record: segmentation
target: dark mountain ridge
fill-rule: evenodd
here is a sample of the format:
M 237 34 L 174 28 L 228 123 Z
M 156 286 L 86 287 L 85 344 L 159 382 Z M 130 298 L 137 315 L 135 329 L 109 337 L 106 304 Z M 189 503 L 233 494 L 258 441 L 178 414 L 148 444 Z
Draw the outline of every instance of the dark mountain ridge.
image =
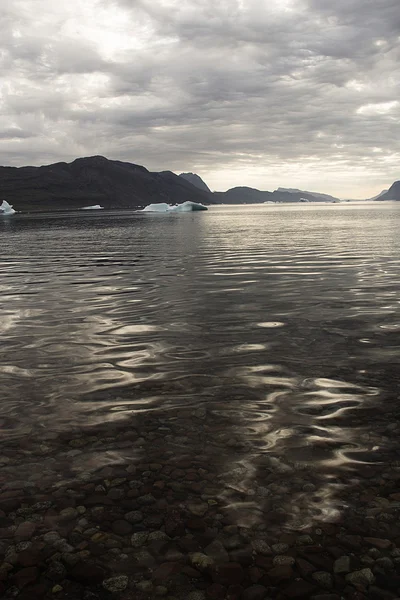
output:
M 213 203 L 212 195 L 202 191 L 184 179 L 169 171 L 152 173 L 142 166 L 120 161 L 109 160 L 101 156 L 79 158 L 70 163 L 62 162 L 39 167 L 0 167 L 0 198 L 5 199 L 18 210 L 46 210 L 80 208 L 88 205 L 99 204 L 107 208 L 139 208 L 151 203 L 166 202 L 172 204 L 189 200 L 202 203 Z

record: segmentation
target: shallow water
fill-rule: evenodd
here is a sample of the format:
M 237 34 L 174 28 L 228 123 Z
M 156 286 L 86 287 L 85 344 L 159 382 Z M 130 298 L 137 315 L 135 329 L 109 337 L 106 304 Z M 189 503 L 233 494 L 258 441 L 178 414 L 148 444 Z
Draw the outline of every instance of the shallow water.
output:
M 381 464 L 397 457 L 397 446 L 390 434 L 390 424 L 398 419 L 400 300 L 400 203 L 379 204 L 287 205 L 212 207 L 207 212 L 163 215 L 119 212 L 19 215 L 0 221 L 1 256 L 0 260 L 1 334 L 0 374 L 2 397 L 0 418 L 3 444 L 28 436 L 50 437 L 76 428 L 135 423 L 145 415 L 168 419 L 189 410 L 190 428 L 196 421 L 195 410 L 204 410 L 206 429 L 204 435 L 210 460 L 220 458 L 221 444 L 226 450 L 221 472 L 232 473 L 227 488 L 251 491 L 260 458 L 280 471 L 312 468 L 319 473 L 319 499 L 317 509 L 306 499 L 296 518 L 306 522 L 309 515 L 327 517 L 340 509 L 340 487 L 365 464 Z M 112 458 L 100 451 L 90 458 L 90 469 L 121 459 L 116 450 Z M 190 451 L 191 436 L 174 447 L 177 454 Z M 81 457 L 74 469 L 87 471 L 89 467 Z M 234 483 L 234 468 L 240 468 L 238 482 Z

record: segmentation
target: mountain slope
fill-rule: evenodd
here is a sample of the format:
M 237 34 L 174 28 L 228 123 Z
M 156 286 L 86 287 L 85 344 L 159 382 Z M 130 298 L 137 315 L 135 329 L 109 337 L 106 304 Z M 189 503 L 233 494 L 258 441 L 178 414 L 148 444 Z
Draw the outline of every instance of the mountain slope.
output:
M 16 210 L 46 210 L 79 208 L 87 205 L 100 204 L 106 208 L 135 208 L 158 202 L 179 203 L 189 200 L 196 202 L 207 203 L 213 202 L 212 195 L 200 190 L 189 182 L 171 172 L 150 172 L 144 167 L 130 163 L 109 160 L 101 156 L 95 156 L 84 158 L 79 158 L 68 164 L 63 162 L 39 167 L 0 167 L 0 196 L 15 206 Z
M 400 181 L 395 181 L 392 185 L 387 191 L 387 192 L 380 195 L 376 199 L 377 201 L 392 200 L 400 200 Z
M 280 192 L 288 192 L 292 194 L 300 195 L 303 198 L 311 198 L 322 201 L 326 201 L 335 202 L 339 201 L 339 198 L 330 195 L 317 192 L 312 192 L 298 189 L 290 188 L 284 188 L 280 187 L 275 191 Z
M 211 191 L 207 185 L 202 179 L 199 175 L 192 173 L 182 173 L 178 176 L 188 181 L 193 185 L 198 188 L 206 192 L 211 193 Z

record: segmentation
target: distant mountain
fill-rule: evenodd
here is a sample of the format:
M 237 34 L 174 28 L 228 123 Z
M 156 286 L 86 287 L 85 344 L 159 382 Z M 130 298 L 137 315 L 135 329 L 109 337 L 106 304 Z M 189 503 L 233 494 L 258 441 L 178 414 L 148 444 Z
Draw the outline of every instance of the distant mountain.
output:
M 385 193 L 381 193 L 378 197 L 374 198 L 379 201 L 391 200 L 395 200 L 399 201 L 400 199 L 400 181 L 395 181 L 392 185 Z
M 215 197 L 217 203 L 238 204 L 274 202 L 286 203 L 291 202 L 300 202 L 306 200 L 313 202 L 321 201 L 322 197 L 328 199 L 333 202 L 339 200 L 334 197 L 322 194 L 312 194 L 308 192 L 297 190 L 290 191 L 284 188 L 279 188 L 273 192 L 267 191 L 261 191 L 257 189 L 249 187 L 234 187 L 225 192 L 214 192 L 213 196 Z
M 296 195 L 300 194 L 302 198 L 312 199 L 310 200 L 314 202 L 316 198 L 318 202 L 319 201 L 325 201 L 336 202 L 340 201 L 340 199 L 327 194 L 306 191 L 298 189 L 290 188 L 284 188 L 280 187 L 275 191 L 280 192 L 288 192 Z
M 384 189 L 386 190 L 383 190 L 377 195 L 373 197 L 368 199 L 368 200 L 372 200 L 370 201 L 381 199 L 379 198 L 388 192 L 388 189 Z
M 183 173 L 179 174 L 179 176 L 188 181 L 193 185 L 198 188 L 206 192 L 212 193 L 211 192 L 209 188 L 199 175 L 192 173 L 188 172 L 190 173 Z
M 39 167 L 0 167 L 0 199 L 5 199 L 18 210 L 47 210 L 79 208 L 89 205 L 99 204 L 106 208 L 132 208 L 143 207 L 148 204 L 164 202 L 172 204 L 181 203 L 188 200 L 207 204 L 215 202 L 212 195 L 199 189 L 183 178 L 171 172 L 149 172 L 145 167 L 126 162 L 109 160 L 101 156 L 95 156 L 84 158 L 79 158 L 70 163 L 63 162 Z
M 234 204 L 261 203 L 271 200 L 273 195 L 271 192 L 263 191 L 248 187 L 234 187 L 225 192 L 214 192 L 213 195 L 218 203 Z

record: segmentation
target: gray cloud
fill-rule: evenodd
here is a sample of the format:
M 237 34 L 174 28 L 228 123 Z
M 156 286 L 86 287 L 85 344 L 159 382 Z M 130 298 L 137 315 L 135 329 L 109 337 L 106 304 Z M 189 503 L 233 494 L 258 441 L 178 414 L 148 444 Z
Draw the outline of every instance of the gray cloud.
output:
M 0 108 L 4 130 L 0 134 L 0 163 L 5 164 L 33 164 L 72 159 L 80 155 L 100 154 L 143 164 L 148 168 L 199 172 L 215 190 L 241 184 L 270 189 L 279 185 L 322 189 L 335 194 L 369 196 L 398 178 L 400 105 L 397 99 L 400 80 L 400 19 L 397 0 L 336 0 L 277 0 L 262 5 L 254 0 L 221 1 L 167 0 L 88 0 L 84 7 L 76 0 L 63 7 L 46 0 L 13 1 L 0 8 L 0 44 Z

